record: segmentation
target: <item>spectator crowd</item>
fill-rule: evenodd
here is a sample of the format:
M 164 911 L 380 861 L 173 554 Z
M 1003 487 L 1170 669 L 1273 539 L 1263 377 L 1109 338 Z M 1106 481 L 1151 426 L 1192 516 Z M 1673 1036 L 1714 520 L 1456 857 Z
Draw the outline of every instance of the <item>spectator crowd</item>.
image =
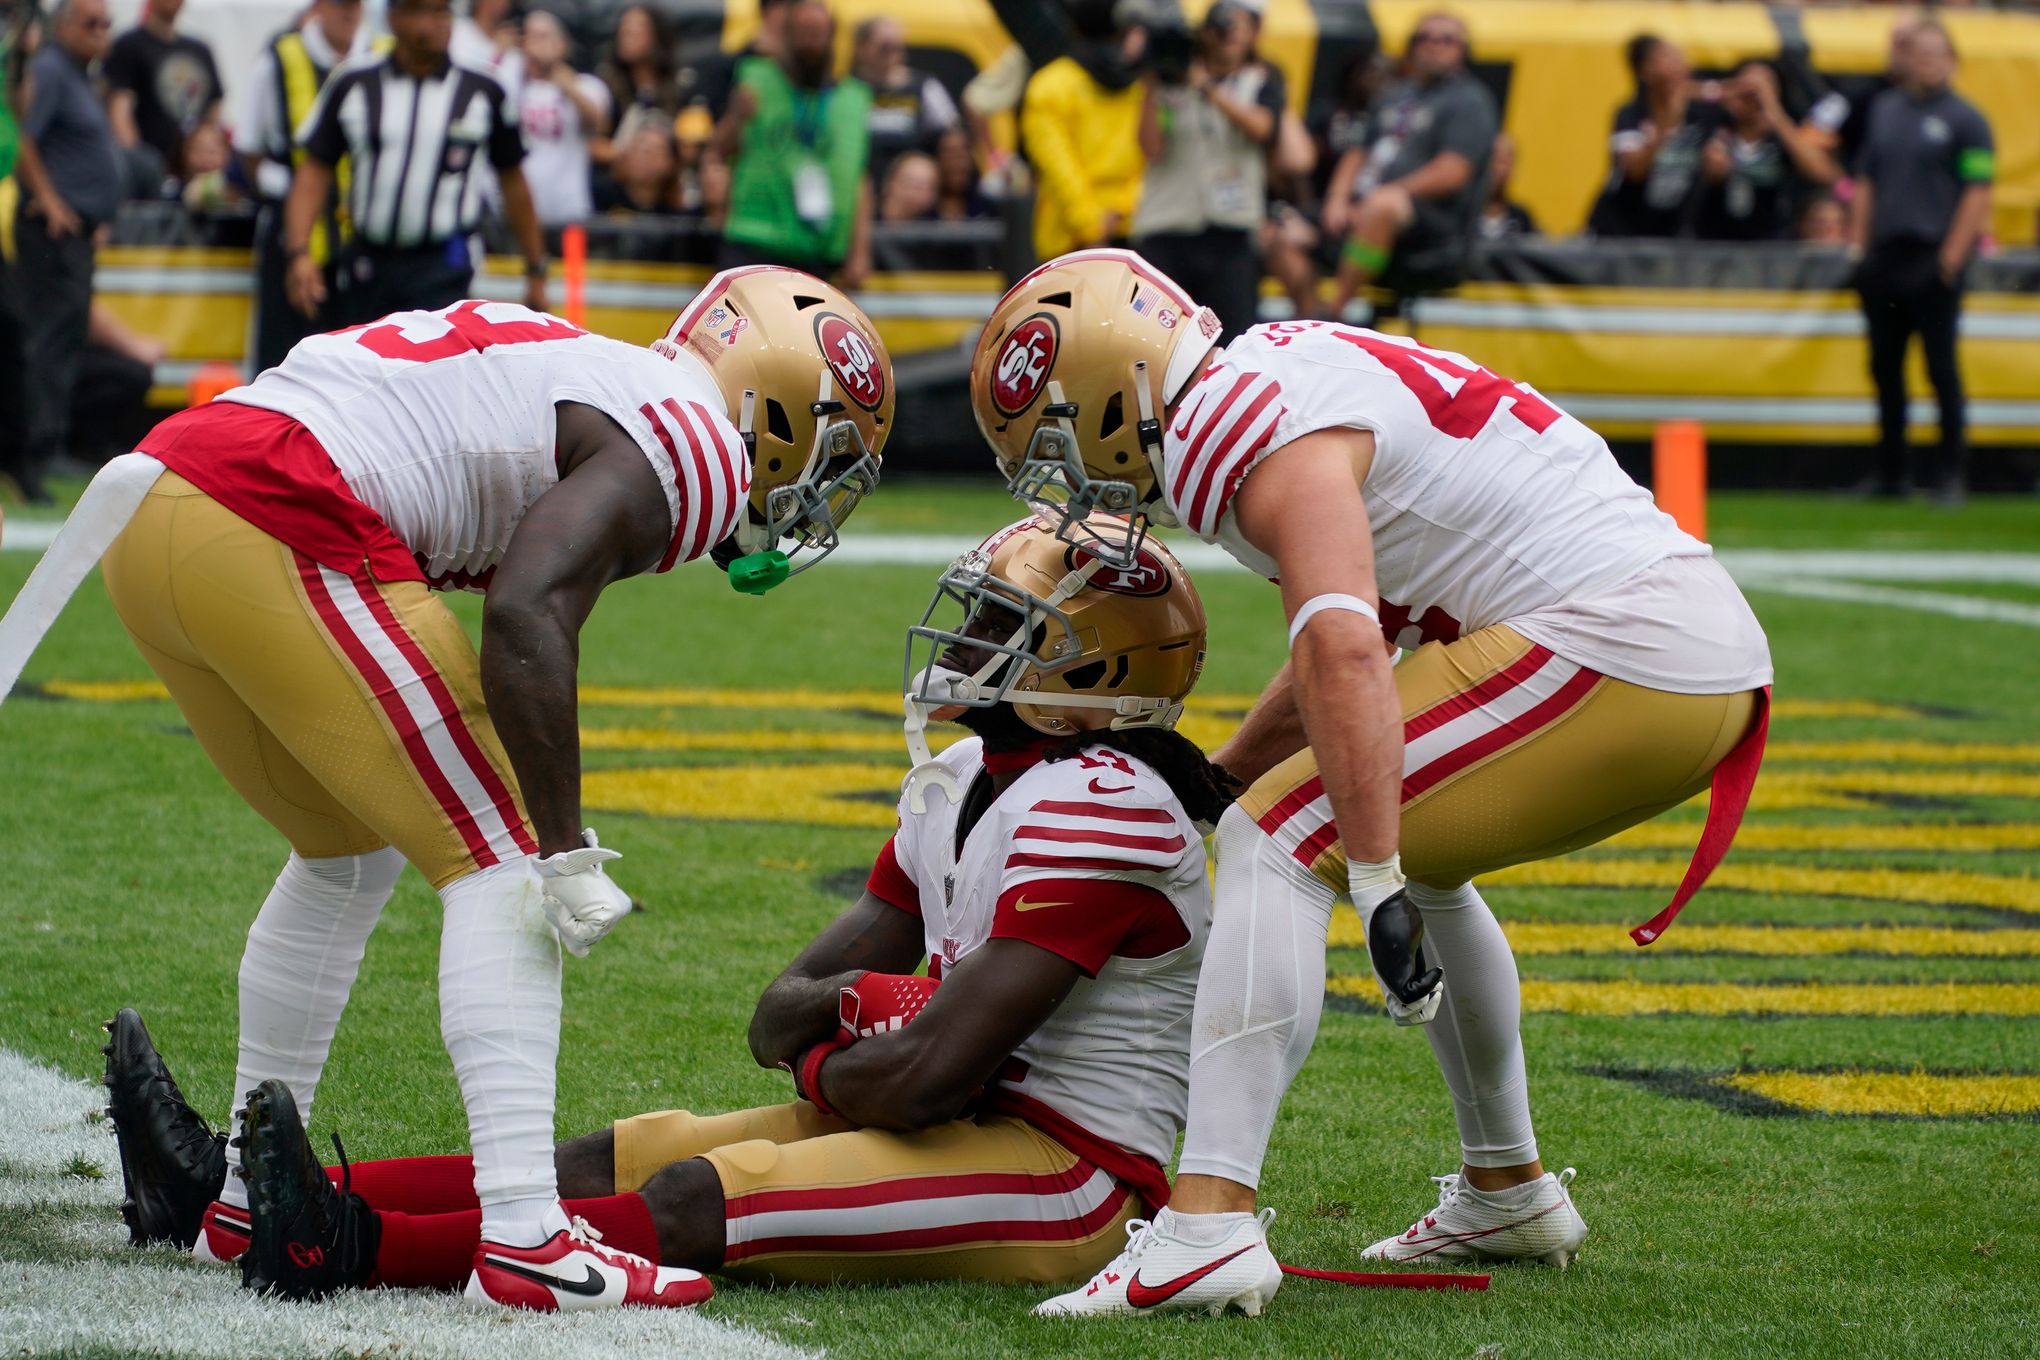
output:
M 1518 156 L 1598 155 L 1579 146 L 1514 145 L 1463 20 L 1444 9 L 1417 19 L 1401 52 L 1356 54 L 1308 111 L 1258 47 L 1267 0 L 1217 0 L 1189 24 L 1174 0 L 991 0 L 1013 43 L 965 85 L 920 68 L 899 18 L 866 18 L 842 41 L 825 0 L 758 0 L 756 33 L 740 52 L 680 40 L 657 5 L 552 10 L 536 0 L 388 0 L 386 33 L 365 21 L 363 0 L 311 0 L 227 93 L 211 50 L 179 28 L 183 0 L 144 0 L 138 24 L 115 37 L 104 0 L 0 0 L 10 96 L 0 110 L 0 175 L 19 186 L 10 265 L 0 275 L 0 467 L 32 499 L 45 472 L 77 452 L 70 416 L 94 348 L 146 360 L 146 337 L 119 336 L 92 307 L 93 252 L 123 199 L 173 199 L 197 214 L 256 214 L 256 367 L 274 363 L 298 337 L 403 301 L 425 306 L 468 289 L 481 220 L 499 215 L 526 258 L 529 299 L 546 300 L 548 245 L 562 228 L 604 218 L 685 217 L 714 233 L 717 263 L 788 262 L 857 286 L 871 269 L 874 232 L 1025 214 L 1038 257 L 1085 245 L 1128 243 L 1203 292 L 1230 332 L 1253 322 L 1263 274 L 1275 278 L 1297 315 L 1335 314 L 1370 284 L 1418 292 L 1456 280 L 1475 243 L 1537 235 L 1538 224 L 1508 193 Z M 1910 17 L 1895 22 L 1886 92 L 1850 99 L 1764 60 L 1696 74 L 1677 42 L 1641 33 L 1626 48 L 1634 95 L 1614 113 L 1588 231 L 1599 236 L 1732 242 L 1799 241 L 1865 254 L 1905 276 L 1865 293 L 1882 375 L 1898 371 L 1910 333 L 1922 335 L 1954 448 L 1962 437 L 1952 344 L 1962 276 L 1986 222 L 1991 134 L 1976 110 L 1948 91 L 1955 51 L 1938 23 Z

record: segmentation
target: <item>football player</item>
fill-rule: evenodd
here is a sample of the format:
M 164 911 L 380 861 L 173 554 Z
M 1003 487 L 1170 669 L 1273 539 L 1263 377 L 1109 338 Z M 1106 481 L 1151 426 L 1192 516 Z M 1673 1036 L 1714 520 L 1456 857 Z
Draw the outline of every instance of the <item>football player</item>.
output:
M 1185 1117 L 1190 1015 L 1210 906 L 1198 821 L 1216 817 L 1225 801 L 1201 752 L 1171 730 L 1201 667 L 1205 617 L 1187 577 L 1168 554 L 1150 545 L 1128 569 L 1103 569 L 1030 520 L 1004 530 L 951 567 L 915 640 L 909 698 L 920 716 L 957 717 L 977 734 L 946 749 L 901 796 L 898 830 L 878 855 L 864 894 L 765 990 L 749 1030 L 755 1060 L 792 1071 L 801 1099 L 783 1106 L 704 1117 L 677 1110 L 637 1116 L 557 1148 L 565 1208 L 600 1235 L 593 1261 L 564 1263 L 479 1240 L 465 1158 L 420 1158 L 320 1170 L 287 1089 L 269 1082 L 251 1095 L 242 1151 L 254 1198 L 250 1277 L 299 1299 L 360 1284 L 459 1286 L 543 1308 L 572 1308 L 609 1291 L 638 1302 L 706 1292 L 695 1271 L 788 1283 L 942 1278 L 1076 1283 L 1106 1264 L 1168 1195 L 1163 1169 Z M 157 1098 L 157 1144 L 191 1123 L 166 1086 Z M 960 626 L 934 622 L 943 602 L 962 603 Z M 1161 1295 L 1174 1281 L 1155 1276 L 1132 1287 Z
M 650 349 L 614 341 L 517 305 L 474 300 L 307 339 L 250 384 L 163 422 L 97 479 L 0 629 L 2 693 L 50 617 L 102 549 L 106 589 L 127 630 L 228 782 L 289 841 L 292 853 L 251 927 L 241 969 L 237 1094 L 276 1079 L 308 1110 L 369 935 L 406 861 L 437 890 L 444 908 L 440 976 L 441 1027 L 468 1113 L 483 1239 L 562 1263 L 596 1255 L 559 1206 L 551 1153 L 562 947 L 581 956 L 630 911 L 630 898 L 607 874 L 618 855 L 582 828 L 576 701 L 578 635 L 601 590 L 616 580 L 711 555 L 741 588 L 762 589 L 826 555 L 858 499 L 875 485 L 894 400 L 888 358 L 866 316 L 835 288 L 796 270 L 755 268 L 719 273 Z M 250 1231 L 246 1187 L 195 1139 L 185 1148 L 219 1184 L 202 1224 L 146 1176 L 128 1186 L 134 1240 L 174 1240 L 206 1257 L 235 1255 Z M 115 1034 L 114 1101 L 157 1084 L 145 1045 Z M 434 590 L 457 586 L 486 592 L 480 656 Z M 483 1279 L 478 1295 L 518 1303 Z
M 1022 280 L 1000 301 L 974 353 L 970 387 L 977 418 L 1013 490 L 1073 541 L 1118 562 L 1138 549 L 1146 519 L 1179 525 L 1280 585 L 1292 656 L 1214 762 L 1249 787 L 1219 825 L 1215 928 L 1196 1008 L 1189 1121 L 1174 1200 L 1138 1246 L 1169 1275 L 1209 1272 L 1162 1307 L 1205 1308 L 1258 1277 L 1275 1286 L 1254 1194 L 1279 1101 L 1307 1054 L 1320 1018 L 1329 914 L 1343 895 L 1358 909 L 1389 1011 L 1399 1024 L 1424 1024 L 1457 1114 L 1462 1159 L 1432 1209 L 1364 1254 L 1391 1259 L 1571 1258 L 1587 1232 L 1560 1176 L 1547 1173 L 1532 1129 L 1519 1028 L 1519 981 L 1507 940 L 1472 881 L 1486 872 L 1587 846 L 1715 786 L 1708 824 L 1675 902 L 1634 936 L 1653 940 L 1728 848 L 1761 757 L 1771 665 L 1765 636 L 1728 574 L 1622 473 L 1601 438 L 1534 391 L 1458 355 L 1357 327 L 1316 321 L 1259 325 L 1223 345 L 1214 315 L 1135 254 L 1107 248 L 1062 256 Z M 1084 1289 L 1043 1305 L 1052 1313 L 1137 1312 L 1119 1262 Z M 1101 532 L 1097 506 L 1134 516 Z

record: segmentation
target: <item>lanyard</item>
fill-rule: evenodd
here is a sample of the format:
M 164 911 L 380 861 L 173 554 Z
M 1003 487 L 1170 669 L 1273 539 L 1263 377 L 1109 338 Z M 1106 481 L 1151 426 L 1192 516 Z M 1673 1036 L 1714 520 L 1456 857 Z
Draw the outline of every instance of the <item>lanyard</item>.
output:
M 794 93 L 794 122 L 796 136 L 802 146 L 812 151 L 818 149 L 820 135 L 825 123 L 826 92 L 812 94 L 796 89 Z

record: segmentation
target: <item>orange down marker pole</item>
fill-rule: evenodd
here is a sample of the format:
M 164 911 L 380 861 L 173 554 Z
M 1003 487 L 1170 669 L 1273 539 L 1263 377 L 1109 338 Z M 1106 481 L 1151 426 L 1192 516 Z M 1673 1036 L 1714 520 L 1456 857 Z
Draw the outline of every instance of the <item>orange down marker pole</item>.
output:
M 585 326 L 586 238 L 585 228 L 577 223 L 564 228 L 562 235 L 562 269 L 564 288 L 562 316 L 576 327 Z
M 1707 537 L 1707 477 L 1704 427 L 1697 421 L 1664 421 L 1656 426 L 1653 453 L 1653 489 L 1657 505 L 1674 519 L 1682 530 L 1704 542 Z
M 239 368 L 225 362 L 209 362 L 201 366 L 190 379 L 187 390 L 187 405 L 193 407 L 207 404 L 226 391 L 241 386 L 245 381 Z

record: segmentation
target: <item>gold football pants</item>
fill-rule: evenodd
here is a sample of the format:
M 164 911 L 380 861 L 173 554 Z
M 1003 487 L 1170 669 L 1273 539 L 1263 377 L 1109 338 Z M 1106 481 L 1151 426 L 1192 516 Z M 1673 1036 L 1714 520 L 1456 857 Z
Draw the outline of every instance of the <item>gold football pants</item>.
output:
M 535 850 L 505 754 L 482 701 L 477 655 L 455 617 L 422 582 L 382 583 L 322 567 L 235 515 L 174 473 L 163 475 L 103 559 L 102 569 L 113 604 L 138 649 L 171 693 L 198 741 L 234 789 L 307 859 L 360 855 L 393 844 L 437 888 L 477 870 Z
M 949 1123 L 907 1134 L 857 1128 L 804 1102 L 710 1116 L 674 1111 L 645 1114 L 614 1123 L 616 1190 L 636 1190 L 669 1163 L 701 1156 L 718 1172 L 725 1199 L 725 1273 L 741 1278 L 816 1285 L 847 1281 L 955 1279 L 1034 1284 L 1072 1283 L 1088 1278 L 1124 1249 L 1126 1222 L 1142 1210 L 1141 1200 L 1114 1177 L 1023 1120 L 1003 1115 Z
M 1505 626 L 1494 626 L 1446 643 L 1429 643 L 1402 660 L 1394 673 L 1405 726 L 1400 852 L 1405 875 L 1430 887 L 1451 888 L 1494 870 L 1580 849 L 1675 806 L 1706 788 L 1713 769 L 1739 743 L 1757 716 L 1760 690 L 1718 695 L 1678 694 L 1637 686 L 1568 661 Z M 1306 748 L 1269 771 L 1239 800 L 1242 807 L 1279 846 L 1340 893 L 1347 891 L 1346 862 L 1313 752 Z

